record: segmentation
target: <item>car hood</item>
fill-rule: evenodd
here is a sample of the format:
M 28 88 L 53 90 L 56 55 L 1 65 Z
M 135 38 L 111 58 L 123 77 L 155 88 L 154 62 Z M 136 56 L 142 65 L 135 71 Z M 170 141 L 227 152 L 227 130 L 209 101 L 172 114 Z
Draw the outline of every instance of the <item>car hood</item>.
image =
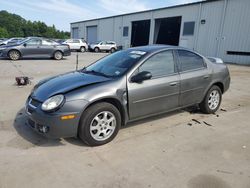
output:
M 77 71 L 73 71 L 75 72 L 71 72 L 53 77 L 48 78 L 41 81 L 35 86 L 31 94 L 31 97 L 41 102 L 45 101 L 46 99 L 57 94 L 63 94 L 75 89 L 90 85 L 107 81 L 111 80 L 111 78 L 109 78 L 97 75 L 92 74 L 88 74 Z

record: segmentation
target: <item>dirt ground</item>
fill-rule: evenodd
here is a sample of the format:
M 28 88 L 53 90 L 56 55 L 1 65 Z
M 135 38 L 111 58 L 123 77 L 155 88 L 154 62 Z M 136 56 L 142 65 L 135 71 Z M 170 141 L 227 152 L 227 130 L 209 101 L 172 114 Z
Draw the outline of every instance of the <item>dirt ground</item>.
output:
M 27 59 L 13 62 L 0 58 L 0 184 L 0 188 L 16 188 L 73 187 L 86 188 L 90 187 L 113 188 L 143 188 L 147 187 L 166 188 L 250 188 L 250 67 L 229 65 L 232 80 L 230 90 L 223 97 L 221 108 L 215 115 L 205 115 L 191 109 L 177 111 L 163 115 L 132 123 L 121 129 L 115 140 L 104 146 L 92 148 L 85 145 L 79 140 L 75 138 L 55 140 L 48 140 L 35 133 L 25 124 L 26 118 L 23 108 L 26 99 L 34 85 L 42 78 L 70 71 L 75 69 L 76 53 L 75 53 L 61 61 L 42 59 Z M 107 54 L 104 53 L 85 53 L 79 55 L 79 67 L 83 67 Z M 23 74 L 32 77 L 32 84 L 24 87 L 16 87 L 15 82 L 15 77 Z

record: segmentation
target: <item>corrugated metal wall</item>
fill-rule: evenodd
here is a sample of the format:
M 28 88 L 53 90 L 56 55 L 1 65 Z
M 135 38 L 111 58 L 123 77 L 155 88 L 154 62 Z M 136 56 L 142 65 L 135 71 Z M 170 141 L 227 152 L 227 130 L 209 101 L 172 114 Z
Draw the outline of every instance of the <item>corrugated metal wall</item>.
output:
M 228 62 L 244 64 L 250 64 L 250 56 L 242 55 L 228 55 L 226 51 L 246 52 L 250 52 L 250 0 L 220 0 L 216 1 L 206 2 L 203 3 L 177 7 L 149 11 L 140 13 L 124 15 L 114 17 L 82 22 L 71 24 L 71 32 L 73 27 L 78 27 L 79 38 L 86 38 L 86 26 L 97 26 L 98 40 L 114 40 L 118 45 L 122 45 L 125 49 L 130 46 L 131 36 L 131 30 L 132 22 L 134 21 L 150 19 L 151 20 L 149 44 L 153 44 L 154 39 L 155 19 L 168 17 L 181 16 L 182 20 L 180 38 L 180 45 L 197 51 L 206 56 L 214 56 L 222 58 L 224 61 Z M 183 36 L 183 26 L 185 22 L 192 22 L 195 21 L 195 30 L 194 35 L 187 36 Z M 122 31 L 123 33 L 123 27 L 129 27 L 129 35 L 124 37 Z
M 227 2 L 226 6 L 225 20 L 224 23 L 221 38 L 219 45 L 218 53 L 222 57 L 224 61 L 229 62 L 235 63 L 248 64 L 250 65 L 250 56 L 240 55 L 227 55 L 228 50 L 229 51 L 244 52 L 250 52 L 250 0 L 228 0 L 228 4 Z

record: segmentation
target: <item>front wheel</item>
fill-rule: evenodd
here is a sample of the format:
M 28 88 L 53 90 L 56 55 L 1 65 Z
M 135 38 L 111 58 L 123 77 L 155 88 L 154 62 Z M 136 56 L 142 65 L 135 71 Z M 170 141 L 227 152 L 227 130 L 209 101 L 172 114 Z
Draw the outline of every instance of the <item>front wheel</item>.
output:
M 209 114 L 214 113 L 217 111 L 220 106 L 222 98 L 222 94 L 221 90 L 217 85 L 216 87 L 215 85 L 211 87 L 207 93 L 203 101 L 199 105 L 202 112 Z
M 54 54 L 54 59 L 57 60 L 61 60 L 63 57 L 63 55 L 61 51 L 56 51 Z
M 80 50 L 80 52 L 84 53 L 85 51 L 86 53 L 86 48 L 85 47 L 81 47 Z
M 21 56 L 19 51 L 15 50 L 11 50 L 8 54 L 8 55 L 10 59 L 15 61 L 16 60 L 20 59 L 20 55 Z
M 83 114 L 80 123 L 78 132 L 81 139 L 82 140 L 86 143 L 91 146 L 97 146 L 105 144 L 113 140 L 117 134 L 121 126 L 121 117 L 120 113 L 116 107 L 109 103 L 103 102 L 102 102 L 89 107 Z

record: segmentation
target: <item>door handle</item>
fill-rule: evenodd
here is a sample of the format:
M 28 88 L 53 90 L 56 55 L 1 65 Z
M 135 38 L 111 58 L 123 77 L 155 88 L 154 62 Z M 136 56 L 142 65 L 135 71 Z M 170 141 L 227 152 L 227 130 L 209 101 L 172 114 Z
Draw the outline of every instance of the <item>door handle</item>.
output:
M 179 83 L 177 82 L 174 82 L 170 83 L 170 86 L 175 86 Z
M 209 78 L 209 75 L 207 75 L 202 78 L 207 79 Z

